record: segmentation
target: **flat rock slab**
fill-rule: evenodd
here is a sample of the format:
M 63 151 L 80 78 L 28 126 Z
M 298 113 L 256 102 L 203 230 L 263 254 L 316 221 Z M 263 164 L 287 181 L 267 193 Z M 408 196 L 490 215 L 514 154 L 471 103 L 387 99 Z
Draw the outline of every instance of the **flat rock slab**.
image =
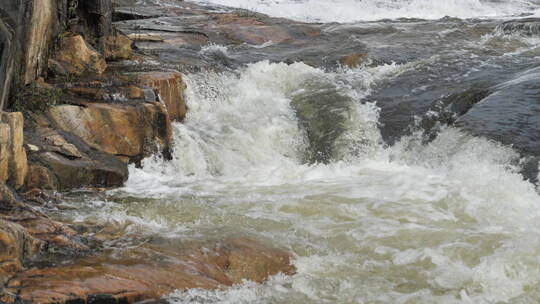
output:
M 245 280 L 264 282 L 268 277 L 279 273 L 290 274 L 294 273 L 294 268 L 290 263 L 290 255 L 285 251 L 269 247 L 249 239 L 242 238 L 211 242 L 195 242 L 179 245 L 172 249 L 170 245 L 156 244 L 146 244 L 135 248 L 122 250 L 118 249 L 112 254 L 103 254 L 86 257 L 71 265 L 40 269 L 32 269 L 19 274 L 8 282 L 6 290 L 17 295 L 17 299 L 24 302 L 45 304 L 50 303 L 110 303 L 133 303 L 146 300 L 157 299 L 175 290 L 193 288 L 216 289 L 241 283 Z
M 157 56 L 160 62 L 187 71 L 210 67 L 232 68 L 263 60 L 279 62 L 290 62 L 301 61 L 316 67 L 336 67 L 343 58 L 357 53 L 366 54 L 367 50 L 364 44 L 355 39 L 349 39 L 351 34 L 331 31 L 332 25 L 310 24 L 280 18 L 276 18 L 246 10 L 234 9 L 212 5 L 204 5 L 187 2 L 181 2 L 175 7 L 144 6 L 131 11 L 127 8 L 117 8 L 116 26 L 129 36 L 133 37 L 138 48 L 148 54 Z M 227 46 L 226 54 L 220 54 L 219 49 L 204 48 L 213 45 Z

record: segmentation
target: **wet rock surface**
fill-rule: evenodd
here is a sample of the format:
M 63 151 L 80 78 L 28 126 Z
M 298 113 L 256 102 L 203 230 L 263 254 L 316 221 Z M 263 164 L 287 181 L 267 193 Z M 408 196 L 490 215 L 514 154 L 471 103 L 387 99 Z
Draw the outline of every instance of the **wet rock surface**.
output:
M 77 301 L 96 303 L 108 303 L 107 301 L 126 303 L 133 303 L 145 300 L 157 299 L 177 289 L 198 288 L 214 289 L 241 283 L 243 279 L 262 283 L 268 276 L 279 273 L 291 274 L 293 270 L 288 252 L 268 247 L 249 239 L 231 239 L 217 242 L 191 243 L 182 243 L 172 248 L 157 244 L 148 244 L 132 249 L 122 250 L 116 253 L 114 258 L 108 255 L 96 255 L 78 260 L 72 265 L 58 267 L 29 270 L 18 275 L 8 282 L 7 290 L 16 295 L 17 299 L 34 303 L 73 303 Z
M 186 84 L 182 81 L 182 75 L 177 72 L 154 71 L 150 72 L 137 73 L 138 80 L 141 84 L 146 85 L 156 90 L 165 106 L 169 117 L 172 121 L 177 121 L 181 122 L 185 117 L 188 110 L 185 100 L 184 92 L 186 88 Z
M 408 43 L 417 26 L 431 27 L 429 23 L 406 21 L 400 24 L 376 26 L 369 25 L 305 24 L 246 11 L 184 2 L 177 7 L 117 7 L 114 16 L 119 33 L 112 26 L 113 11 L 110 1 L 87 1 L 77 8 L 76 17 L 54 13 L 66 2 L 43 1 L 43 11 L 31 16 L 36 19 L 29 35 L 36 40 L 24 55 L 25 66 L 22 70 L 27 80 L 33 80 L 48 69 L 46 86 L 62 91 L 62 102 L 32 113 L 22 138 L 22 115 L 13 113 L 4 115 L 0 128 L 0 180 L 25 193 L 26 204 L 8 187 L 0 188 L 3 199 L 0 206 L 0 283 L 5 283 L 7 292 L 0 296 L 0 303 L 131 303 L 154 300 L 177 289 L 198 288 L 213 289 L 240 283 L 245 279 L 260 282 L 277 273 L 293 274 L 289 253 L 248 239 L 233 239 L 213 242 L 169 243 L 155 239 L 129 248 L 102 245 L 131 236 L 110 234 L 108 228 L 90 224 L 86 227 L 71 227 L 51 219 L 26 205 L 60 208 L 46 193 L 83 188 L 119 187 L 128 179 L 127 163 L 139 164 L 144 157 L 159 154 L 170 158 L 171 122 L 182 122 L 189 114 L 184 95 L 186 87 L 179 70 L 185 72 L 209 69 L 220 71 L 229 70 L 262 60 L 291 63 L 297 61 L 325 69 L 376 67 L 386 64 L 404 64 L 404 70 L 380 83 L 364 102 L 376 102 L 381 109 L 380 120 L 383 138 L 389 145 L 418 130 L 424 132 L 426 143 L 435 137 L 440 127 L 453 124 L 474 135 L 487 137 L 515 147 L 530 159 L 526 175 L 538 176 L 538 135 L 536 70 L 532 69 L 520 79 L 519 73 L 529 62 L 511 68 L 507 74 L 496 73 L 498 65 L 511 66 L 513 62 L 498 62 L 486 73 L 466 74 L 469 68 L 447 58 L 449 45 L 427 48 L 434 54 L 424 54 L 422 47 L 431 43 L 433 35 Z M 306 163 L 325 163 L 340 158 L 340 138 L 346 131 L 346 118 L 352 111 L 353 97 L 341 95 L 336 87 L 317 83 L 321 91 L 296 95 L 292 104 L 307 135 L 311 151 L 305 158 Z M 68 21 L 70 35 L 63 37 L 55 58 L 43 61 L 49 38 L 56 25 L 55 19 Z M 537 19 L 503 23 L 496 30 L 506 35 L 517 33 L 524 36 L 537 35 Z M 496 24 L 472 26 L 454 20 L 445 20 L 458 30 L 447 35 L 479 37 L 492 33 Z M 0 41 L 12 40 L 12 32 L 0 27 Z M 489 56 L 493 50 L 480 50 L 476 56 Z M 2 67 L 0 81 L 7 79 L 6 69 Z M 416 69 L 407 68 L 420 63 L 429 62 Z M 2 14 L 2 24 L 10 20 Z M 380 38 L 381 44 L 368 44 Z M 132 44 L 142 52 L 134 53 Z
M 331 33 L 328 25 L 307 24 L 279 18 L 272 18 L 265 15 L 245 10 L 237 10 L 216 6 L 203 6 L 184 1 L 176 7 L 168 8 L 154 6 L 138 7 L 116 7 L 117 19 L 125 19 L 114 23 L 117 27 L 134 39 L 138 48 L 157 57 L 160 61 L 183 71 L 196 70 L 213 66 L 218 69 L 239 67 L 244 64 L 264 60 L 279 62 L 290 62 L 301 61 L 317 67 L 335 67 L 341 58 L 358 53 L 366 53 L 365 45 L 357 40 L 342 39 Z M 218 50 L 201 51 L 201 47 L 214 44 L 226 46 L 230 51 L 227 55 Z

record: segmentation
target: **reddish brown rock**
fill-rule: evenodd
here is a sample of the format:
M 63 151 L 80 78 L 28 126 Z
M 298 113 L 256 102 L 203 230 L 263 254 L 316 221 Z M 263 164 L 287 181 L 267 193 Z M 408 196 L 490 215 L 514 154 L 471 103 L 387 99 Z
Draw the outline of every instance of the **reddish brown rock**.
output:
M 153 72 L 142 73 L 138 75 L 139 82 L 153 88 L 157 91 L 167 110 L 168 115 L 172 121 L 183 121 L 187 112 L 187 106 L 185 100 L 184 92 L 186 88 L 186 85 L 183 81 L 182 74 L 175 72 L 161 72 L 157 71 Z
M 175 249 L 149 245 L 118 253 L 114 259 L 103 255 L 93 256 L 79 260 L 75 265 L 43 269 L 33 269 L 18 275 L 8 283 L 8 290 L 18 294 L 23 301 L 46 304 L 51 303 L 67 303 L 71 301 L 90 302 L 97 299 L 130 303 L 144 300 L 157 299 L 177 289 L 199 288 L 214 289 L 239 283 L 244 279 L 261 282 L 278 273 L 293 274 L 294 268 L 290 264 L 289 254 L 281 250 L 269 247 L 248 239 L 236 239 L 223 241 L 185 244 Z
M 160 148 L 169 149 L 172 138 L 172 131 L 169 119 L 165 107 L 159 103 L 120 104 L 88 103 L 84 106 L 66 105 L 55 106 L 50 108 L 47 115 L 53 126 L 61 130 L 72 133 L 80 138 L 88 145 L 100 151 L 119 156 L 126 157 L 135 162 L 160 151 Z
M 0 219 L 0 286 L 4 284 L 8 277 L 23 269 L 23 260 L 31 257 L 39 251 L 43 244 L 43 243 L 33 237 L 20 225 Z
M 67 37 L 62 38 L 58 50 L 53 58 L 68 74 L 77 75 L 81 75 L 88 72 L 99 74 L 103 73 L 107 66 L 103 56 L 90 46 L 79 34 L 75 36 Z M 56 66 L 57 73 L 60 69 Z
M 359 66 L 366 62 L 368 58 L 368 54 L 364 53 L 356 53 L 344 57 L 340 59 L 340 63 L 344 66 L 351 68 L 354 68 Z

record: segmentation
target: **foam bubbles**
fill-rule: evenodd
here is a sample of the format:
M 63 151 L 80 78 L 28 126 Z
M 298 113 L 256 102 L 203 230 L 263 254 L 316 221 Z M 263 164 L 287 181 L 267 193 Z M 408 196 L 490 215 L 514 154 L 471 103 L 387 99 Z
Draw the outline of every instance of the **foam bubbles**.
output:
M 176 292 L 168 298 L 175 303 L 489 303 L 523 298 L 540 299 L 530 288 L 540 285 L 540 244 L 540 198 L 535 188 L 517 173 L 518 154 L 511 148 L 486 139 L 473 137 L 453 128 L 443 128 L 436 139 L 426 145 L 416 136 L 405 137 L 391 148 L 381 144 L 378 126 L 378 110 L 375 104 L 362 104 L 362 100 L 379 81 L 402 73 L 415 65 L 391 65 L 327 72 L 299 63 L 292 64 L 259 62 L 237 72 L 218 73 L 206 72 L 187 76 L 188 85 L 187 98 L 191 112 L 185 123 L 175 125 L 175 154 L 172 162 L 155 159 L 145 160 L 143 169 L 131 168 L 130 178 L 125 187 L 112 195 L 129 196 L 137 202 L 117 206 L 122 212 L 113 213 L 147 229 L 147 233 L 162 234 L 164 227 L 179 227 L 175 233 L 187 238 L 192 232 L 199 237 L 221 237 L 244 235 L 268 241 L 293 252 L 297 273 L 290 277 L 279 275 L 266 284 L 258 285 L 251 282 L 218 291 L 190 290 Z M 348 122 L 351 132 L 344 150 L 363 145 L 362 151 L 325 164 L 303 162 L 302 152 L 309 148 L 306 134 L 290 104 L 294 96 L 312 88 L 312 83 L 323 84 L 314 89 L 329 88 L 353 104 Z
M 202 2 L 207 2 L 246 9 L 253 10 L 275 16 L 310 22 L 344 22 L 371 21 L 385 19 L 409 18 L 438 19 L 446 16 L 462 18 L 495 17 L 506 17 L 525 13 L 534 14 L 540 12 L 540 3 L 534 0 L 499 1 L 495 0 L 399 0 L 395 1 L 377 0 L 340 0 L 336 1 L 318 0 L 306 0 L 302 1 L 290 0 L 262 0 L 255 2 L 247 0 L 198 0 Z

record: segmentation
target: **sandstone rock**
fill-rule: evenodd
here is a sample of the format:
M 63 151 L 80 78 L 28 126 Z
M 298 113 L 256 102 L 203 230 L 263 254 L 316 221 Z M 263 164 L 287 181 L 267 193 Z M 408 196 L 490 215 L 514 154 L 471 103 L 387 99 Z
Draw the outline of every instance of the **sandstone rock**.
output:
M 137 162 L 150 155 L 159 152 L 161 146 L 165 151 L 170 148 L 172 132 L 170 122 L 165 107 L 158 103 L 117 104 L 89 103 L 84 107 L 72 105 L 63 105 L 51 107 L 47 114 L 53 126 L 65 131 L 70 132 L 79 137 L 88 145 L 100 151 L 119 156 L 127 156 L 133 162 Z
M 351 68 L 355 68 L 363 64 L 368 58 L 368 54 L 364 53 L 356 53 L 344 57 L 340 59 L 341 66 L 342 65 Z
M 67 37 L 61 39 L 59 49 L 53 58 L 70 74 L 77 75 L 81 75 L 86 72 L 96 73 L 99 74 L 103 73 L 107 66 L 103 56 L 94 49 L 84 40 L 82 36 L 78 35 L 77 36 Z
M 169 116 L 172 121 L 183 121 L 187 112 L 187 106 L 185 100 L 184 92 L 186 88 L 186 84 L 183 82 L 181 73 L 176 72 L 149 72 L 145 73 L 138 74 L 139 83 L 140 82 L 153 88 L 158 92 L 167 109 Z
M 115 103 L 139 100 L 139 101 L 154 102 L 159 101 L 153 89 L 147 86 L 139 85 L 127 85 L 123 82 L 117 83 L 114 80 L 109 83 L 104 82 L 97 86 L 88 86 L 89 84 L 85 84 L 86 86 L 71 86 L 66 88 L 65 90 L 72 95 L 96 102 L 99 101 L 103 101 Z M 114 85 L 108 85 L 112 83 Z
M 4 123 L 0 123 L 0 183 L 6 183 L 9 177 L 9 168 L 10 148 L 9 150 L 11 140 L 10 129 L 9 125 Z
M 131 58 L 133 51 L 132 47 L 133 41 L 125 35 L 119 32 L 114 35 L 108 36 L 105 40 L 105 46 L 104 55 L 107 60 L 123 60 Z
M 270 276 L 280 271 L 286 273 L 292 273 L 293 268 L 289 263 L 290 256 L 287 252 L 270 248 L 255 242 L 249 239 L 237 239 L 226 242 L 224 250 L 228 257 L 228 275 L 234 284 L 240 284 L 244 280 L 248 280 L 260 283 L 264 281 Z
M 9 125 L 10 138 L 8 148 L 8 183 L 16 189 L 21 188 L 24 184 L 28 168 L 27 165 L 27 158 L 26 151 L 23 144 L 24 142 L 23 130 L 24 120 L 22 113 L 18 112 L 14 112 L 12 113 L 3 113 L 2 117 L 2 121 Z
M 89 248 L 80 241 L 76 235 L 76 232 L 64 224 L 50 219 L 44 216 L 38 214 L 38 215 L 27 214 L 26 216 L 14 219 L 13 221 L 25 228 L 26 232 L 30 234 L 33 237 L 46 243 L 49 247 L 54 246 L 57 248 L 79 252 L 89 250 Z
M 79 138 L 71 134 L 46 128 L 38 127 L 25 133 L 26 141 L 30 144 L 38 147 L 38 151 L 29 151 L 29 159 L 31 163 L 31 168 L 26 181 L 26 189 L 38 188 L 40 189 L 65 190 L 89 187 L 108 187 L 121 186 L 128 177 L 127 166 L 112 155 L 103 152 L 97 151 L 86 144 Z
M 0 286 L 4 284 L 8 277 L 21 270 L 22 270 L 24 260 L 31 257 L 39 251 L 43 244 L 42 242 L 29 235 L 23 227 L 17 224 L 0 219 Z
M 87 159 L 77 160 L 73 160 L 56 153 L 48 152 L 40 154 L 39 161 L 47 166 L 54 174 L 58 182 L 58 190 L 67 190 L 88 187 L 113 187 L 121 186 L 127 178 L 127 173 L 120 169 L 112 167 L 108 167 L 104 164 L 95 160 Z
M 106 303 L 110 301 L 116 303 L 133 303 L 145 300 L 156 299 L 177 289 L 197 288 L 214 289 L 239 283 L 244 279 L 262 282 L 272 275 L 279 273 L 291 274 L 295 269 L 290 265 L 289 255 L 284 251 L 266 246 L 249 239 L 238 239 L 219 242 L 209 242 L 185 244 L 176 249 L 166 248 L 154 245 L 148 245 L 121 252 L 114 258 L 103 255 L 93 256 L 81 259 L 74 265 L 42 269 L 33 269 L 19 275 L 8 283 L 8 291 L 19 294 L 22 301 L 34 303 L 73 303 L 77 301 L 89 303 L 98 299 Z
M 157 34 L 147 33 L 142 34 L 138 33 L 133 33 L 127 36 L 134 41 L 141 41 L 158 42 L 162 42 L 165 40 L 164 39 L 161 35 Z
M 26 43 L 24 59 L 25 63 L 24 72 L 24 83 L 28 84 L 35 80 L 42 72 L 44 65 L 47 61 L 47 53 L 50 48 L 50 44 L 59 27 L 57 16 L 60 1 L 52 0 L 34 0 L 29 2 L 29 6 L 26 13 L 30 15 L 29 20 L 22 20 L 21 23 L 26 23 L 22 27 L 26 27 L 28 31 L 26 39 Z

